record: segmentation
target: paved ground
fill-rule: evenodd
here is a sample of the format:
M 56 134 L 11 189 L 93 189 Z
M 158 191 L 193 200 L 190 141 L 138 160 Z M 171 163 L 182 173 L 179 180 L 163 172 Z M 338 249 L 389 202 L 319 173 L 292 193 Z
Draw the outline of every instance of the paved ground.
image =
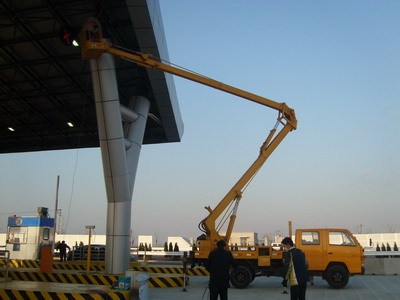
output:
M 343 300 L 347 299 L 351 300 L 358 299 L 382 299 L 389 300 L 400 299 L 400 276 L 377 275 L 351 276 L 348 286 L 343 289 L 336 290 L 329 287 L 328 284 L 319 277 L 314 277 L 314 285 L 307 288 L 307 299 L 338 299 Z M 264 277 L 257 277 L 254 281 L 247 289 L 237 289 L 233 288 L 229 289 L 229 300 L 241 300 L 245 299 L 252 300 L 261 300 L 290 299 L 290 295 L 281 294 L 282 288 L 280 284 L 281 279 L 273 277 L 268 278 Z M 184 299 L 191 300 L 208 300 L 208 289 L 206 289 L 208 277 L 191 277 L 185 293 L 182 288 L 152 289 L 148 289 L 148 300 L 154 300 Z
M 98 291 L 101 292 L 107 292 L 112 291 L 109 286 L 102 285 L 82 284 L 70 284 L 60 283 L 46 282 L 24 281 L 19 281 L 11 280 L 5 281 L 3 277 L 0 280 L 0 289 L 2 289 L 32 291 L 60 292 L 69 293 L 85 293 Z
M 307 288 L 307 300 L 314 299 L 318 300 L 329 299 L 347 300 L 361 299 L 372 300 L 377 299 L 394 300 L 400 299 L 400 276 L 394 275 L 366 275 L 351 277 L 348 285 L 343 289 L 336 290 L 329 287 L 329 285 L 319 277 L 314 277 L 314 285 Z M 229 289 L 229 300 L 289 300 L 291 296 L 282 294 L 281 279 L 274 277 L 257 277 L 247 289 L 239 289 L 233 288 Z M 177 300 L 181 299 L 188 300 L 209 300 L 207 287 L 208 277 L 192 276 L 189 284 L 184 292 L 182 287 L 178 288 L 153 288 L 147 289 L 147 298 L 142 297 L 143 300 Z M 52 283 L 17 281 L 8 281 L 0 280 L 0 288 L 11 289 L 15 289 L 64 292 L 73 292 L 77 293 L 81 292 L 100 291 L 110 287 L 101 286 Z M 132 299 L 139 299 L 133 296 Z

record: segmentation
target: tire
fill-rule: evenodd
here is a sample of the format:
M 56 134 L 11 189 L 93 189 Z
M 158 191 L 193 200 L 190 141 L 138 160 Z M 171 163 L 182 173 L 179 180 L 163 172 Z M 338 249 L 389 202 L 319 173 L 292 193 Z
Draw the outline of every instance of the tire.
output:
M 349 274 L 347 270 L 344 266 L 340 265 L 336 265 L 329 267 L 326 273 L 326 279 L 329 285 L 333 288 L 338 289 L 342 288 L 346 286 L 349 280 Z
M 249 269 L 243 266 L 240 266 L 232 270 L 230 280 L 231 284 L 235 287 L 239 289 L 241 289 L 245 288 L 249 285 L 252 280 L 252 275 Z

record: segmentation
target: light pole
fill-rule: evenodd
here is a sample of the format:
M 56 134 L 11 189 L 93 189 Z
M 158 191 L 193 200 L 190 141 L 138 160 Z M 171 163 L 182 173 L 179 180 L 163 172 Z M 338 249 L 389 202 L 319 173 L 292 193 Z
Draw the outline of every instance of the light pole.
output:
M 95 227 L 95 225 L 86 225 L 85 228 L 88 229 L 89 229 L 89 233 L 88 246 L 88 253 L 87 262 L 87 266 L 86 270 L 88 274 L 90 272 L 90 268 L 91 252 L 91 236 L 92 236 L 91 232 Z
M 54 224 L 53 240 L 52 247 L 52 248 L 54 252 L 55 241 L 56 233 L 58 233 L 57 230 L 57 222 L 59 218 L 57 214 L 58 210 L 58 199 L 59 189 L 60 179 L 60 175 L 57 175 L 56 192 L 55 207 Z

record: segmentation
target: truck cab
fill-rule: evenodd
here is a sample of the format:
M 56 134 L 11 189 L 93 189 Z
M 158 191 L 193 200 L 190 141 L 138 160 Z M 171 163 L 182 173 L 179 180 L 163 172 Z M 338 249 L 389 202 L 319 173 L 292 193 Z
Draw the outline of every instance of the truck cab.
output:
M 341 288 L 347 285 L 350 276 L 357 274 L 363 274 L 364 270 L 363 266 L 364 262 L 363 248 L 358 242 L 356 238 L 346 229 L 325 229 L 300 229 L 296 230 L 295 241 L 296 247 L 300 249 L 305 253 L 309 266 L 309 272 L 311 276 L 321 276 L 327 281 L 329 285 L 335 288 Z

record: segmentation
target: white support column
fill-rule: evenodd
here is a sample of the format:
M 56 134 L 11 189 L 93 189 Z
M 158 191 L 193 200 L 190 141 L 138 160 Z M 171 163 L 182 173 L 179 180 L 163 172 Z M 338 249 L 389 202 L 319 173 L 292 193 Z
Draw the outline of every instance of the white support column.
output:
M 129 184 L 129 178 L 125 148 L 125 141 L 123 133 L 117 81 L 115 72 L 114 59 L 110 54 L 103 54 L 99 59 L 90 61 L 92 74 L 92 78 L 95 101 L 100 143 L 108 202 L 107 213 L 107 217 L 106 242 L 107 246 L 106 255 L 106 274 L 124 274 L 129 266 L 131 210 L 131 202 L 132 196 Z
M 134 184 L 139 160 L 140 152 L 143 140 L 147 119 L 148 114 L 150 106 L 150 101 L 142 96 L 136 96 L 131 99 L 130 107 L 136 112 L 138 119 L 127 126 L 126 139 L 131 142 L 131 147 L 128 148 L 126 152 L 129 177 L 130 194 L 133 195 Z

